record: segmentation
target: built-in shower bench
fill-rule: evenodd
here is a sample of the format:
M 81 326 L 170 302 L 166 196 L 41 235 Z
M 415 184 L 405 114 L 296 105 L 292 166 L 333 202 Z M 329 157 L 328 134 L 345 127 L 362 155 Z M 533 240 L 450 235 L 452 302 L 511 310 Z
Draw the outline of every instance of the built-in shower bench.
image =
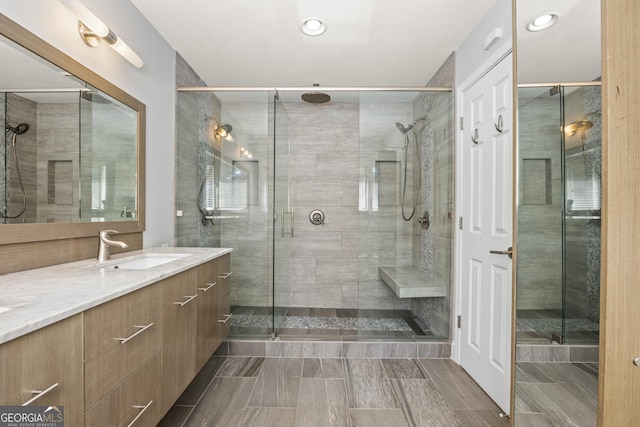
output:
M 433 297 L 442 297 L 446 296 L 447 288 L 444 284 L 439 284 L 428 281 L 426 274 L 416 267 L 410 266 L 403 266 L 399 267 L 393 266 L 387 266 L 383 267 L 378 267 L 379 276 L 395 293 L 400 298 Z

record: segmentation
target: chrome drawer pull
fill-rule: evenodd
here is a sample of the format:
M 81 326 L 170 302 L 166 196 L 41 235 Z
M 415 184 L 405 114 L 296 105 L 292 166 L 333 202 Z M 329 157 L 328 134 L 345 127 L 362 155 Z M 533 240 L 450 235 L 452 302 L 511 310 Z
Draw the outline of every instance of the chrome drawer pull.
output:
M 154 401 L 152 399 L 148 404 L 144 406 L 137 405 L 131 406 L 136 409 L 141 409 L 141 410 L 135 418 L 129 423 L 127 427 L 132 427 L 143 414 L 151 405 Z
M 113 339 L 120 341 L 122 345 L 123 344 L 127 343 L 129 341 L 146 330 L 155 324 L 153 322 L 145 326 L 135 326 L 133 327 L 141 329 L 139 330 L 130 336 L 126 338 L 115 338 Z
M 35 390 L 30 393 L 36 394 L 36 395 L 26 402 L 21 405 L 22 406 L 27 406 L 34 402 L 51 391 L 58 387 L 59 383 L 56 383 L 44 390 Z
M 202 288 L 197 288 L 200 290 L 206 292 L 216 285 L 217 282 L 213 282 L 213 283 L 206 284 L 206 287 Z
M 225 279 L 232 275 L 232 272 L 228 272 L 230 273 L 225 273 L 222 275 L 217 277 L 220 279 Z
M 225 319 L 224 320 L 220 320 L 219 318 L 218 323 L 222 323 L 225 324 L 231 319 L 232 315 L 233 314 L 227 314 L 229 315 L 224 315 Z
M 173 302 L 173 304 L 177 305 L 184 306 L 190 302 L 198 296 L 196 293 L 195 295 L 189 296 L 185 296 L 186 300 L 182 302 Z

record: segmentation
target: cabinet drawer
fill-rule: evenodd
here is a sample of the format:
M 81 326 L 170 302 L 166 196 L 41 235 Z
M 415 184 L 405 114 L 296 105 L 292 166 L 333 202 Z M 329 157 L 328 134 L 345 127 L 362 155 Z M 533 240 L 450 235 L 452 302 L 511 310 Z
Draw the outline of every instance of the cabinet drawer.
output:
M 90 408 L 107 393 L 161 349 L 162 311 L 162 296 L 160 287 L 153 285 L 116 299 L 85 312 L 85 411 Z
M 82 425 L 84 412 L 82 402 L 83 397 L 82 388 L 82 315 L 79 314 L 36 331 L 24 336 L 0 345 L 0 405 L 20 405 L 32 400 L 32 405 L 43 406 L 64 406 L 65 424 L 71 426 Z
M 85 426 L 122 426 L 143 427 L 154 427 L 160 420 L 162 415 L 161 411 L 162 387 L 162 373 L 160 352 L 147 361 L 147 362 L 102 399 L 85 415 Z
M 218 260 L 218 283 L 220 286 L 219 291 L 219 297 L 222 297 L 229 293 L 230 287 L 230 282 L 232 274 L 231 267 L 231 259 L 230 254 L 226 254 L 216 260 Z
M 230 299 L 230 295 L 228 292 L 227 294 L 218 299 L 218 307 L 217 336 L 217 343 L 216 348 L 229 334 L 230 330 L 231 318 Z
M 219 292 L 218 277 L 218 265 L 217 260 L 213 260 L 197 267 L 198 298 L 197 305 L 197 315 L 196 319 L 197 329 L 196 358 L 196 371 L 199 371 L 220 344 L 216 330 L 218 317 L 218 296 Z
M 164 386 L 163 407 L 167 411 L 173 404 L 195 376 L 196 352 L 196 312 L 198 301 L 196 290 L 196 269 L 194 268 L 164 280 L 161 284 L 163 291 L 163 364 Z

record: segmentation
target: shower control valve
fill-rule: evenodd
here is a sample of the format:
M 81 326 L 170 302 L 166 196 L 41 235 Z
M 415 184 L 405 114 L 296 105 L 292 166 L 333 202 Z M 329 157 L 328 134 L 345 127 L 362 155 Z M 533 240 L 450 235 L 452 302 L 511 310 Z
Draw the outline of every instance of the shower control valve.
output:
M 317 225 L 322 225 L 324 224 L 325 216 L 324 212 L 318 209 L 312 211 L 309 215 L 309 219 L 312 224 Z

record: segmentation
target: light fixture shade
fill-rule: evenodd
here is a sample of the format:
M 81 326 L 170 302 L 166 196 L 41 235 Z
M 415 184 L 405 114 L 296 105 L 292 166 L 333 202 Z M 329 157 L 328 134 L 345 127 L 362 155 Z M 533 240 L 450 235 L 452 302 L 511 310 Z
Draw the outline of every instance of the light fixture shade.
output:
M 133 65 L 137 68 L 141 68 L 144 64 L 143 60 L 125 43 L 121 39 L 116 36 L 115 42 L 111 43 L 111 40 L 107 39 L 108 42 L 111 47 Z
M 103 38 L 109 34 L 109 29 L 106 24 L 105 24 L 81 3 L 77 0 L 58 0 L 63 4 L 87 27 L 96 35 Z

